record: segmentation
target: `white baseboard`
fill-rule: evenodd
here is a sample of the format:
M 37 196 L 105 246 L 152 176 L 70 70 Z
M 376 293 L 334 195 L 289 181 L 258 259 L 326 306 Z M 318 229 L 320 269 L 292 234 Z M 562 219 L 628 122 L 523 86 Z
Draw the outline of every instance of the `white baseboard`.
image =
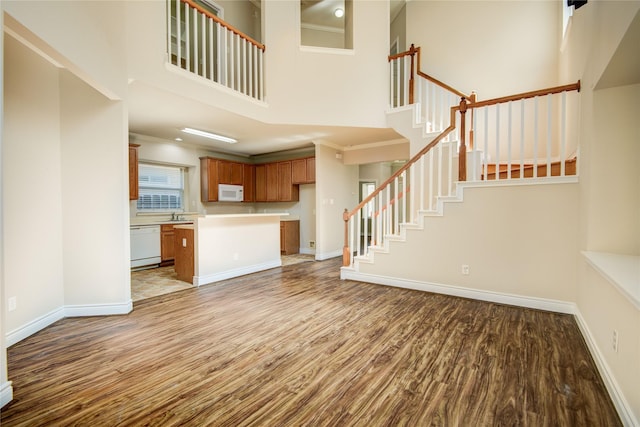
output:
M 200 286 L 220 281 L 253 273 L 265 270 L 282 266 L 282 262 L 280 256 L 277 259 L 259 264 L 256 264 L 240 268 L 228 270 L 218 273 L 200 276 L 194 276 L 194 286 Z
M 10 381 L 6 381 L 6 382 L 0 385 L 0 408 L 2 408 L 3 407 L 13 399 L 13 393 L 12 382 Z
M 16 343 L 41 330 L 59 320 L 65 317 L 65 310 L 63 306 L 33 320 L 22 326 L 6 333 L 6 346 L 8 347 Z
M 321 261 L 341 256 L 343 255 L 343 251 L 344 250 L 340 249 L 335 251 L 324 253 L 317 253 L 316 251 L 316 260 Z
M 574 314 L 576 321 L 603 380 L 611 398 L 622 421 L 625 426 L 640 426 L 640 421 L 635 416 L 630 406 L 620 388 L 614 376 L 585 320 L 576 306 Z
M 315 249 L 313 248 L 300 248 L 299 252 L 300 254 L 311 255 L 315 255 L 316 253 Z
M 64 317 L 82 317 L 93 316 L 116 315 L 128 314 L 132 311 L 133 307 L 132 299 L 127 302 L 116 304 L 99 304 L 77 305 L 68 305 L 64 307 Z
M 562 301 L 488 291 L 468 288 L 451 285 L 442 284 L 390 277 L 374 275 L 357 272 L 350 268 L 341 268 L 341 279 L 353 280 L 383 285 L 430 292 L 497 303 L 570 314 L 575 313 L 575 303 Z
M 133 306 L 131 299 L 128 303 L 114 304 L 102 304 L 82 305 L 64 306 L 54 310 L 12 331 L 7 332 L 6 337 L 6 345 L 8 347 L 36 333 L 57 321 L 67 317 L 79 317 L 127 314 L 132 311 Z

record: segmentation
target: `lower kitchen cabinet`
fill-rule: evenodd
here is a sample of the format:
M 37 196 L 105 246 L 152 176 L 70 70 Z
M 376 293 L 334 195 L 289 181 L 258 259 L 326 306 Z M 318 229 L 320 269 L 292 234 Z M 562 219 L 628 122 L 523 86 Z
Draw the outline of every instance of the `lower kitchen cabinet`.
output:
M 178 279 L 186 282 L 193 283 L 194 271 L 194 231 L 193 227 L 182 226 L 175 229 L 174 241 L 175 253 L 175 271 Z
M 299 253 L 300 239 L 300 234 L 299 227 L 300 221 L 298 220 L 280 221 L 280 240 L 281 254 L 286 255 L 295 254 Z
M 173 224 L 162 224 L 161 227 L 161 265 L 170 265 L 174 262 L 175 252 L 175 232 Z

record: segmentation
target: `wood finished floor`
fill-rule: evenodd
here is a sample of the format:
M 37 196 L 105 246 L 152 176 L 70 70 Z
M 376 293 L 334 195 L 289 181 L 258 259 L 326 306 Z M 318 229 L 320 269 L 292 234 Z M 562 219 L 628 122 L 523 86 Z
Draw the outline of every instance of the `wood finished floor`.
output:
M 7 349 L 9 377 L 13 382 L 14 400 L 2 409 L 1 426 L 398 426 L 614 426 L 621 425 L 576 325 L 571 316 L 400 289 L 339 280 L 340 259 L 287 266 L 215 284 L 148 299 L 135 304 L 133 313 L 121 316 L 64 319 Z

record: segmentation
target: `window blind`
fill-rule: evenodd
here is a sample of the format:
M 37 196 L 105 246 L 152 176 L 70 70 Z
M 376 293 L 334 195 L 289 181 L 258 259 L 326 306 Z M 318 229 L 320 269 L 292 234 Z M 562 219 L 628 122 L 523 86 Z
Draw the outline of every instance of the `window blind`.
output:
M 140 163 L 138 173 L 139 197 L 137 203 L 138 210 L 156 211 L 179 210 L 184 208 L 184 184 L 183 169 L 179 167 Z

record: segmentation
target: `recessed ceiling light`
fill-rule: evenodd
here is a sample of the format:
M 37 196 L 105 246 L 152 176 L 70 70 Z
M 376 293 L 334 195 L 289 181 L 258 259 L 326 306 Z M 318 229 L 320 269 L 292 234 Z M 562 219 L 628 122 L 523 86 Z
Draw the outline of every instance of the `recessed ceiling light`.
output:
M 334 15 L 338 18 L 340 18 L 344 16 L 344 10 L 341 8 L 337 8 L 336 10 L 335 8 Z
M 181 142 L 182 140 L 183 142 L 182 138 L 178 137 L 174 139 L 176 140 L 175 141 Z
M 182 130 L 183 132 L 216 140 L 233 144 L 238 142 L 237 140 L 232 138 L 223 136 L 209 132 L 204 131 L 196 129 L 188 128 L 183 128 Z

